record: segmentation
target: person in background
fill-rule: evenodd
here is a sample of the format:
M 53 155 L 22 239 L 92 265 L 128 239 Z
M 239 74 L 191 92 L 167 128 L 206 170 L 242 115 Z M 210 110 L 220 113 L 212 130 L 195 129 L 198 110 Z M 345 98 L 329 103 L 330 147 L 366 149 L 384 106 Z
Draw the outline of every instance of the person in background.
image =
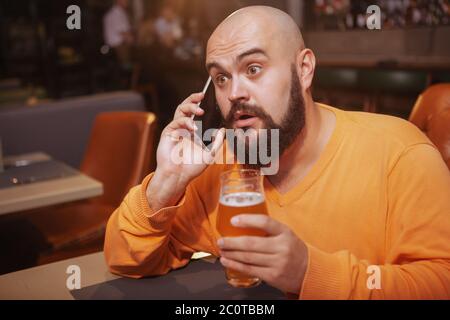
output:
M 152 111 L 156 113 L 159 123 L 163 127 L 170 122 L 171 117 L 173 113 L 172 107 L 178 103 L 179 98 L 176 93 L 177 91 L 173 84 L 174 72 L 172 66 L 174 62 L 174 47 L 167 47 L 170 42 L 166 42 L 161 38 L 161 34 L 156 31 L 156 22 L 158 18 L 154 16 L 155 10 L 154 6 L 147 6 L 147 9 L 137 31 L 135 57 L 135 61 L 139 67 L 140 71 L 137 81 L 140 85 L 146 85 L 151 84 L 155 86 L 158 97 L 158 106 Z M 172 7 L 169 8 L 167 16 L 174 16 L 170 11 Z
M 170 48 L 174 48 L 179 40 L 182 38 L 183 34 L 180 21 L 173 7 L 170 3 L 167 3 L 162 6 L 160 13 L 160 16 L 156 19 L 155 24 L 155 30 L 159 40 L 165 47 Z
M 140 26 L 143 20 L 144 20 L 145 12 L 146 12 L 144 2 L 143 0 L 131 0 L 131 6 L 130 4 L 132 15 L 132 23 L 133 29 L 137 30 Z
M 149 10 L 148 10 L 140 23 L 137 32 L 136 44 L 139 48 L 142 47 L 146 47 L 151 46 L 155 44 L 156 37 L 154 23 L 154 19 L 151 15 L 151 11 Z
M 116 0 L 115 3 L 105 15 L 103 20 L 104 28 L 104 39 L 106 44 L 113 49 L 119 61 L 122 65 L 127 65 L 130 61 L 130 52 L 134 39 L 130 22 L 127 12 L 129 1 L 127 0 Z
M 174 55 L 179 59 L 187 61 L 200 58 L 203 48 L 200 42 L 200 37 L 198 27 L 198 23 L 196 19 L 192 18 L 186 24 L 186 29 L 187 31 L 184 37 L 180 40 L 179 45 L 175 48 Z

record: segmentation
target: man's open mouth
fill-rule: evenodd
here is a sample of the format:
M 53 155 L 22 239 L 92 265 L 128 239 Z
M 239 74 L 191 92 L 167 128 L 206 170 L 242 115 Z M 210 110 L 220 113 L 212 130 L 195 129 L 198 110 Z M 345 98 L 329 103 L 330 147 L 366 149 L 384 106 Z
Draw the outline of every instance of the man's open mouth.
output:
M 258 117 L 251 113 L 246 111 L 237 111 L 234 115 L 234 119 L 235 127 L 238 128 L 250 127 L 257 121 Z

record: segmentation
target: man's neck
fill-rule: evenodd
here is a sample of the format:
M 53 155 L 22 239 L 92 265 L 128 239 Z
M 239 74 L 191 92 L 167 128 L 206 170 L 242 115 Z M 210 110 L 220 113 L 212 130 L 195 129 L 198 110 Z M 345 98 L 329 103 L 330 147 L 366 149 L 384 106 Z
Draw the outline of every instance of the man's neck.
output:
M 268 176 L 269 180 L 277 189 L 282 194 L 290 190 L 302 180 L 303 180 L 320 157 L 335 128 L 336 120 L 333 113 L 316 105 L 310 96 L 305 101 L 305 125 L 302 131 L 297 137 L 289 148 L 285 150 L 279 161 L 279 170 L 277 174 Z

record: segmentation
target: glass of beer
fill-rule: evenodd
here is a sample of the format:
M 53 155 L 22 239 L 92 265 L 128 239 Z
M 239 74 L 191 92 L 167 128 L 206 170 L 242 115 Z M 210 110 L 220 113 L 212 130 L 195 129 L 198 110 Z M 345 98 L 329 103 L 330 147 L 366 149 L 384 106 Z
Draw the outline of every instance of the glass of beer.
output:
M 238 169 L 225 172 L 221 175 L 221 184 L 217 222 L 217 229 L 220 234 L 225 237 L 250 236 L 265 236 L 266 234 L 263 230 L 251 228 L 244 228 L 234 227 L 230 221 L 233 216 L 241 214 L 267 214 L 262 178 L 259 170 L 243 169 Z M 258 285 L 261 282 L 259 278 L 230 269 L 226 268 L 225 272 L 228 283 L 235 287 L 250 287 Z

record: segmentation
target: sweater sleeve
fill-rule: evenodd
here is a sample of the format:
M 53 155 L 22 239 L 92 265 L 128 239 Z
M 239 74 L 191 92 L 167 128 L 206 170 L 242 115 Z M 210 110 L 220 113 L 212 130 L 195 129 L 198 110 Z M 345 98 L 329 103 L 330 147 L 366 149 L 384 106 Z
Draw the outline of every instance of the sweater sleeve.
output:
M 177 205 L 152 212 L 147 200 L 145 191 L 153 175 L 149 174 L 141 184 L 131 189 L 119 207 L 114 212 L 107 223 L 104 248 L 105 258 L 111 272 L 119 275 L 136 278 L 140 278 L 145 276 L 162 275 L 173 269 L 179 268 L 187 264 L 195 251 L 206 251 L 217 255 L 215 243 L 205 208 L 192 182 L 188 187 L 184 195 Z
M 361 260 L 350 252 L 345 250 L 333 253 L 325 252 L 308 244 L 309 262 L 299 298 L 305 299 L 450 299 L 450 173 L 437 150 L 433 146 L 426 144 L 418 144 L 408 148 L 398 157 L 389 174 L 386 191 L 388 202 L 385 232 L 379 239 L 385 241 L 385 254 L 383 263 L 373 267 L 369 261 Z M 380 277 L 378 287 L 373 281 L 378 273 Z

